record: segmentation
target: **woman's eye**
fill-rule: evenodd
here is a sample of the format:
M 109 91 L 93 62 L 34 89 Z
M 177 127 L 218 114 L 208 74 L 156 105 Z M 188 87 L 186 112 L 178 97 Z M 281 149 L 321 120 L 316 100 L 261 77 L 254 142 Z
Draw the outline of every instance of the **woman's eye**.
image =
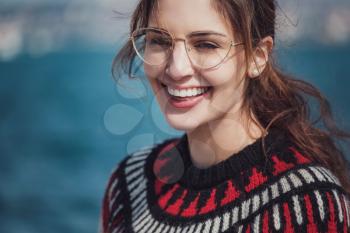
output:
M 150 44 L 152 45 L 167 46 L 171 46 L 171 41 L 169 39 L 163 38 L 153 38 L 151 39 L 150 40 Z
M 216 49 L 220 47 L 221 46 L 219 46 L 214 43 L 210 42 L 202 42 L 198 43 L 198 41 L 194 46 L 195 48 L 200 49 Z

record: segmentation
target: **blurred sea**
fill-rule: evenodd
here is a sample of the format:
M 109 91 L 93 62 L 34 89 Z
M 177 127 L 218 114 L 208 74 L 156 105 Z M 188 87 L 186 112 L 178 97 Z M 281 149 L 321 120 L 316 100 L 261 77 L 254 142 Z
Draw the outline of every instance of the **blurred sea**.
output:
M 113 52 L 73 50 L 67 50 L 36 57 L 23 55 L 9 62 L 0 62 L 0 228 L 1 233 L 76 233 L 80 232 L 89 233 L 97 232 L 98 219 L 103 192 L 110 172 L 125 154 L 141 146 L 173 136 L 160 128 L 157 122 L 163 122 L 159 113 L 150 113 L 151 105 L 137 99 L 127 98 L 119 91 L 111 77 L 110 70 Z M 349 99 L 350 77 L 350 45 L 334 47 L 308 45 L 285 48 L 279 54 L 279 62 L 284 70 L 312 83 L 321 89 L 331 102 L 337 119 L 343 127 L 348 127 L 350 118 Z M 122 129 L 109 129 L 111 115 L 117 118 L 113 123 L 122 125 L 129 120 L 130 127 L 122 134 L 112 133 Z M 109 116 L 108 110 L 117 104 L 131 107 L 124 112 L 115 112 Z M 137 116 L 133 121 L 128 113 L 134 111 Z M 144 95 L 151 96 L 149 88 Z

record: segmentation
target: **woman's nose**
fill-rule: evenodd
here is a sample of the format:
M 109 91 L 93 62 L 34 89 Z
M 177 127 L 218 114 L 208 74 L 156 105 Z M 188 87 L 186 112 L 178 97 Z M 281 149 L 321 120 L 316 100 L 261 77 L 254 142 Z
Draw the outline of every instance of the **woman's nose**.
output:
M 170 57 L 169 61 L 167 65 L 167 74 L 172 78 L 178 80 L 184 77 L 188 76 L 193 75 L 194 70 L 193 69 L 192 64 L 187 54 L 185 43 L 182 41 L 177 41 L 179 42 L 175 43 L 174 48 Z

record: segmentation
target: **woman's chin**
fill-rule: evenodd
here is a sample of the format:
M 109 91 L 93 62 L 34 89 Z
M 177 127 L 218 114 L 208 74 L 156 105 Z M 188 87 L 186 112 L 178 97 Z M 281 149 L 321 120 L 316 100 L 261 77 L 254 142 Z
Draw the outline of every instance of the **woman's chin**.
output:
M 199 124 L 198 119 L 193 119 L 195 118 L 187 117 L 173 116 L 165 115 L 166 119 L 169 125 L 173 128 L 180 131 L 184 131 L 188 132 L 193 130 L 198 127 Z

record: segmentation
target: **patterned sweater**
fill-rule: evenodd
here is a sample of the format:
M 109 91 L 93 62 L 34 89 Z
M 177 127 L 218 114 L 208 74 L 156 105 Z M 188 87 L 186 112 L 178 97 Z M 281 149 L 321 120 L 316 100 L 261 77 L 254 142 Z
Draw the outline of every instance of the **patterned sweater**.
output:
M 202 169 L 198 168 L 192 164 L 186 134 L 179 138 L 167 139 L 148 148 L 144 148 L 125 157 L 111 174 L 103 200 L 101 215 L 100 232 L 107 233 L 130 232 L 182 233 L 223 232 L 258 233 L 277 232 L 299 233 L 306 232 L 350 232 L 349 223 L 349 196 L 342 187 L 337 177 L 328 169 L 299 150 L 283 134 L 272 131 L 265 138 L 265 150 L 262 149 L 261 138 L 226 159 L 210 167 Z

